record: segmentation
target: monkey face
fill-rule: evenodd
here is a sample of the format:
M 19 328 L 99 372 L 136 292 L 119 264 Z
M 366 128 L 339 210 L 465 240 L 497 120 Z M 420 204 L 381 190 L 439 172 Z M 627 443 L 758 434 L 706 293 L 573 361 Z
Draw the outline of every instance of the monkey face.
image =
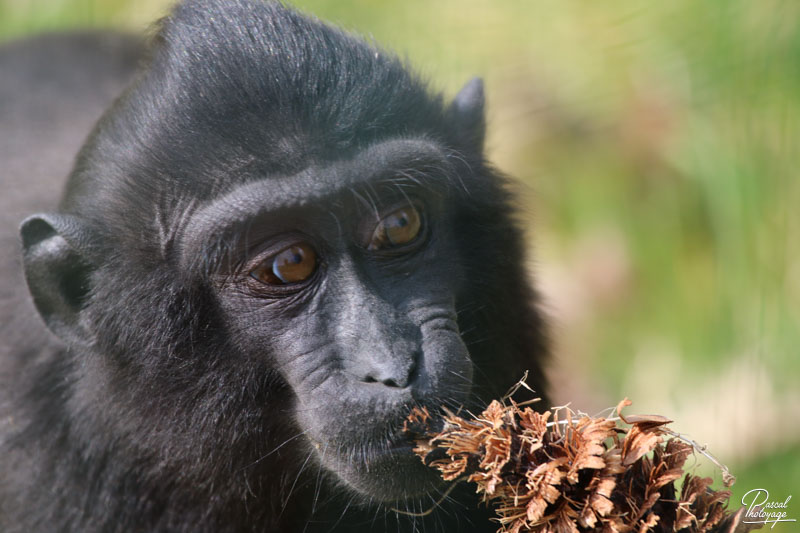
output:
M 207 240 L 208 235 L 228 242 L 227 255 L 215 283 L 231 334 L 245 358 L 267 360 L 292 391 L 291 414 L 317 461 L 338 480 L 372 499 L 393 500 L 418 495 L 432 487 L 436 478 L 412 455 L 411 444 L 401 437 L 402 422 L 413 406 L 462 405 L 472 388 L 472 363 L 458 325 L 456 303 L 464 285 L 460 254 L 453 238 L 453 188 L 457 181 L 444 151 L 432 142 L 389 140 L 371 146 L 342 161 L 305 170 L 290 178 L 297 184 L 311 183 L 324 198 L 311 204 L 281 197 L 271 179 L 249 182 L 198 211 L 189 223 L 182 247 L 185 268 L 204 250 L 220 248 Z

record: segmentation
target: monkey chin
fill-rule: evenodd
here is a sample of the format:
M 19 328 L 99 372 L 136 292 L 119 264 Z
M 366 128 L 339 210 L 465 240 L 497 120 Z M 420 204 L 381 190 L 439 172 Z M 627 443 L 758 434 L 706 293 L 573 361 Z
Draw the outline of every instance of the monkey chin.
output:
M 377 446 L 365 452 L 362 448 L 341 448 L 331 455 L 330 451 L 324 456 L 320 455 L 321 465 L 334 475 L 346 487 L 373 503 L 379 501 L 384 503 L 401 502 L 420 497 L 433 492 L 440 492 L 445 484 L 435 470 L 424 465 L 413 451 L 413 445 L 407 441 L 393 444 Z

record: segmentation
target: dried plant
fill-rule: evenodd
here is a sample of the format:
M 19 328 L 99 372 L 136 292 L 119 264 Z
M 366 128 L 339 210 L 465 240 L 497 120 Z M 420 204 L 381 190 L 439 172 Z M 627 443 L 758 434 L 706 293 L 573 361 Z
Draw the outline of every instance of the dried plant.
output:
M 713 480 L 685 473 L 683 468 L 688 456 L 696 450 L 711 457 L 695 443 L 666 428 L 671 421 L 661 416 L 623 416 L 620 409 L 632 403 L 625 398 L 617 407 L 618 418 L 591 417 L 560 406 L 541 413 L 507 398 L 502 402 L 494 401 L 478 416 L 461 417 L 445 409 L 443 417 L 434 417 L 425 409 L 414 409 L 404 428 L 417 442 L 415 452 L 447 481 L 464 480 L 475 483 L 484 503 L 495 505 L 500 533 L 540 532 L 545 533 L 590 532 L 744 532 L 749 527 L 741 523 L 742 512 L 730 513 L 725 509 L 731 492 L 709 488 Z M 722 469 L 725 486 L 729 487 L 735 480 L 723 465 L 712 459 Z M 676 489 L 676 481 L 682 480 L 681 489 Z

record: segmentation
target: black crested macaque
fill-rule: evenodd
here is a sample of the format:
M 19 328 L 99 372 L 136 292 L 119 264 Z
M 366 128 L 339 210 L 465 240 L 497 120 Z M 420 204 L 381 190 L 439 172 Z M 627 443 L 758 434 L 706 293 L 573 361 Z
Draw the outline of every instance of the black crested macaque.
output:
M 461 484 L 427 516 L 404 514 L 431 509 L 449 487 L 413 455 L 400 430 L 412 406 L 480 409 L 481 403 L 501 395 L 529 369 L 529 384 L 543 393 L 545 346 L 542 321 L 526 279 L 522 243 L 503 178 L 484 159 L 484 94 L 480 80 L 469 81 L 450 103 L 432 91 L 394 55 L 285 6 L 256 0 L 195 0 L 177 6 L 144 52 L 137 41 L 103 34 L 41 38 L 5 46 L 0 52 L 0 177 L 3 186 L 0 387 L 0 531 L 7 533 L 71 532 L 491 532 L 499 527 L 468 486 Z M 130 79 L 130 85 L 96 124 L 72 163 L 71 159 L 101 111 Z

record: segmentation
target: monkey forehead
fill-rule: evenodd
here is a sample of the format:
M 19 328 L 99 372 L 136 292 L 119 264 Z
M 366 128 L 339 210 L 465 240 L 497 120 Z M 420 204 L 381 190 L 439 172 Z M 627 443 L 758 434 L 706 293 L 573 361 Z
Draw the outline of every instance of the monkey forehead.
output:
M 445 190 L 455 183 L 465 187 L 463 177 L 454 175 L 457 170 L 448 152 L 432 140 L 420 139 L 393 139 L 371 145 L 350 158 L 311 166 L 289 176 L 265 176 L 262 180 L 249 181 L 234 188 L 226 194 L 198 206 L 181 229 L 178 245 L 181 266 L 187 266 L 221 237 L 261 215 L 280 210 L 301 207 L 327 209 L 330 205 L 324 200 L 365 185 L 374 191 L 379 185 L 406 182 L 423 185 L 427 194 Z

